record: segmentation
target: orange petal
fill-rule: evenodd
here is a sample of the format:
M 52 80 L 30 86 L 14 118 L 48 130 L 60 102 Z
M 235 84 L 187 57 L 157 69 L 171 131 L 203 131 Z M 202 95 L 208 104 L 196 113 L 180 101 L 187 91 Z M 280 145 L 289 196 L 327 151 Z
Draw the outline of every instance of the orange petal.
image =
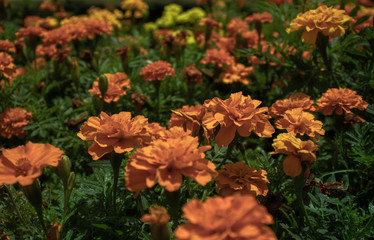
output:
M 286 175 L 290 176 L 291 177 L 295 177 L 301 174 L 302 170 L 300 159 L 292 155 L 290 155 L 286 157 L 283 162 L 283 169 Z

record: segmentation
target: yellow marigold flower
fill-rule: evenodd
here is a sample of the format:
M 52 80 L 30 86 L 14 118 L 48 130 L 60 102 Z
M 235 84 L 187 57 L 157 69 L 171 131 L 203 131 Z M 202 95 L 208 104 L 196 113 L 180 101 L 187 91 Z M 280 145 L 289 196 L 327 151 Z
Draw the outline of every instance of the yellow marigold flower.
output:
M 179 23 L 188 23 L 195 24 L 199 22 L 202 17 L 203 19 L 206 15 L 205 11 L 202 9 L 198 7 L 194 7 L 182 13 L 177 16 L 176 21 Z
M 283 168 L 286 175 L 293 177 L 300 175 L 302 171 L 302 165 L 305 169 L 305 177 L 309 176 L 309 171 L 311 166 L 316 160 L 316 153 L 318 146 L 314 144 L 311 140 L 303 141 L 294 135 L 290 133 L 282 133 L 277 136 L 272 145 L 275 151 L 269 154 L 284 154 L 288 155 L 283 163 Z
M 290 27 L 286 29 L 288 33 L 301 30 L 306 30 L 302 35 L 302 41 L 313 45 L 316 41 L 318 33 L 321 32 L 323 35 L 328 36 L 333 38 L 339 36 L 343 36 L 345 33 L 345 29 L 346 27 L 342 25 L 347 22 L 352 20 L 351 16 L 346 15 L 344 10 L 338 10 L 332 7 L 328 7 L 323 5 L 316 9 L 308 11 L 304 13 L 299 13 L 296 19 L 292 20 Z
M 264 239 L 269 240 L 275 240 L 276 237 L 272 230 L 267 226 L 273 223 L 273 219 L 264 206 L 260 205 L 254 197 L 249 195 L 236 195 L 223 198 L 221 197 L 213 197 L 208 199 L 203 202 L 198 199 L 193 199 L 182 207 L 183 217 L 190 221 L 180 225 L 174 232 L 177 240 L 245 240 L 260 240 Z
M 326 115 L 330 115 L 334 112 L 339 115 L 343 114 L 343 110 L 347 113 L 351 113 L 350 109 L 355 108 L 359 108 L 357 109 L 362 110 L 367 109 L 368 103 L 363 100 L 361 96 L 357 95 L 356 92 L 347 88 L 334 88 L 326 90 L 328 91 L 323 93 L 322 97 L 316 101 L 320 111 Z
M 87 12 L 89 14 L 89 18 L 98 20 L 109 23 L 113 26 L 118 27 L 116 28 L 121 28 L 122 26 L 121 21 L 120 23 L 119 19 L 122 18 L 122 13 L 120 10 L 116 9 L 116 12 L 112 12 L 107 9 L 102 9 L 95 7 L 90 7 Z
M 304 112 L 302 108 L 291 109 L 286 111 L 282 118 L 278 119 L 275 123 L 275 126 L 279 129 L 286 129 L 290 133 L 295 135 L 299 134 L 302 135 L 306 134 L 314 140 L 319 141 L 315 134 L 324 135 L 325 131 L 322 127 L 323 123 L 315 119 L 314 115 L 308 112 Z
M 254 69 L 251 65 L 251 67 L 247 67 L 240 63 L 235 65 L 230 65 L 225 71 L 222 75 L 222 82 L 228 84 L 236 82 L 239 82 L 245 85 L 249 85 L 251 82 L 247 77 L 252 74 L 252 73 Z

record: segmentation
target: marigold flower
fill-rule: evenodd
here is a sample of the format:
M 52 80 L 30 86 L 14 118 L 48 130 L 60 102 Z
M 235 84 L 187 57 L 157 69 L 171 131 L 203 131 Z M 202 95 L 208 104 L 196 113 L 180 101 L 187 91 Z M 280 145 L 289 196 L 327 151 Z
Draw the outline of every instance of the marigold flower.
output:
M 296 108 L 302 108 L 304 112 L 316 111 L 316 106 L 314 105 L 314 101 L 309 98 L 311 97 L 303 93 L 298 93 L 290 96 L 289 98 L 281 100 L 278 100 L 274 103 L 272 105 L 269 109 L 269 115 L 273 117 L 281 116 L 288 110 Z
M 244 20 L 237 18 L 232 18 L 228 24 L 227 25 L 227 30 L 230 36 L 235 38 L 238 33 L 240 34 L 246 31 L 248 31 L 248 25 Z
M 245 195 L 249 194 L 255 197 L 259 195 L 266 196 L 268 192 L 268 188 L 266 183 L 270 183 L 269 182 L 266 176 L 267 172 L 263 170 L 257 170 L 254 168 L 249 167 L 249 166 L 242 162 L 238 162 L 234 164 L 226 164 L 224 169 L 219 170 L 218 175 L 215 179 L 218 188 L 220 188 L 220 196 L 227 196 L 232 195 L 236 193 L 240 193 L 241 195 Z
M 41 175 L 41 169 L 50 166 L 56 167 L 64 151 L 49 144 L 45 144 L 28 142 L 26 145 L 19 146 L 11 149 L 2 149 L 2 154 L 0 157 L 0 184 L 13 184 L 17 182 L 22 186 L 26 186 L 32 184 L 35 179 Z
M 57 6 L 48 0 L 46 0 L 42 2 L 39 6 L 39 10 L 44 11 L 49 11 L 53 12 L 57 10 Z
M 7 108 L 4 112 L 0 114 L 0 134 L 2 137 L 10 139 L 13 135 L 19 138 L 23 138 L 27 133 L 27 131 L 22 129 L 24 128 L 23 127 L 29 124 L 30 120 L 32 120 L 32 114 L 29 112 L 21 108 Z
M 334 88 L 326 90 L 328 91 L 323 93 L 322 97 L 316 101 L 320 111 L 327 115 L 331 115 L 335 111 L 336 114 L 341 115 L 343 114 L 343 110 L 347 113 L 351 113 L 350 109 L 357 108 L 361 110 L 367 109 L 368 103 L 363 100 L 361 96 L 357 95 L 356 92 L 347 88 Z
M 260 23 L 264 23 L 269 22 L 269 23 L 273 21 L 272 19 L 272 15 L 268 12 L 265 12 L 261 13 L 254 13 L 246 17 L 245 20 L 248 24 L 256 22 Z
M 143 116 L 139 115 L 131 119 L 131 112 L 122 112 L 110 116 L 104 112 L 101 112 L 100 117 L 91 117 L 81 126 L 80 131 L 77 135 L 84 141 L 93 141 L 93 144 L 88 148 L 88 153 L 92 156 L 93 160 L 97 160 L 106 154 L 111 152 L 114 150 L 115 153 L 122 153 L 130 151 L 135 147 L 142 146 L 143 143 L 150 140 L 150 136 L 146 131 L 145 126 L 148 125 L 148 120 Z
M 206 27 L 210 30 L 212 30 L 214 28 L 220 29 L 221 27 L 219 22 L 210 17 L 204 17 L 206 18 L 201 18 L 198 25 L 202 27 Z
M 205 107 L 201 105 L 197 105 L 195 106 L 184 106 L 181 108 L 172 111 L 173 113 L 169 122 L 169 127 L 171 128 L 175 126 L 183 127 L 186 131 L 187 130 L 191 131 L 193 136 L 199 136 L 201 129 L 207 143 L 208 141 L 213 138 L 214 133 L 214 129 L 208 128 L 207 124 L 211 121 L 215 121 L 211 112 L 207 112 Z
M 120 72 L 114 74 L 106 73 L 105 76 L 107 77 L 108 83 L 108 87 L 106 93 L 105 91 L 104 100 L 105 102 L 109 103 L 113 101 L 114 102 L 118 101 L 120 97 L 127 94 L 124 88 L 130 89 L 131 88 L 130 83 L 130 81 L 125 73 Z M 101 98 L 101 93 L 99 87 L 99 76 L 93 84 L 92 88 L 88 91 L 94 95 L 99 96 L 97 97 Z
M 286 111 L 282 117 L 275 122 L 275 126 L 279 129 L 286 129 L 290 133 L 295 135 L 299 134 L 302 135 L 306 134 L 314 140 L 319 141 L 315 134 L 324 135 L 325 131 L 322 127 L 323 123 L 315 119 L 314 115 L 308 112 L 303 111 L 303 108 L 297 108 L 291 109 Z
M 283 165 L 284 172 L 289 176 L 295 177 L 301 174 L 303 165 L 305 169 L 305 177 L 309 176 L 309 170 L 311 166 L 316 160 L 316 152 L 318 148 L 318 145 L 315 145 L 311 140 L 303 141 L 292 134 L 288 133 L 280 133 L 277 137 L 273 142 L 272 146 L 274 147 L 275 151 L 269 154 L 285 154 L 289 156 L 284 160 Z
M 142 222 L 148 222 L 152 224 L 165 224 L 170 220 L 170 216 L 165 208 L 161 206 L 154 205 L 148 209 L 150 214 L 148 214 L 144 215 L 141 219 Z
M 137 149 L 134 155 L 131 155 L 126 166 L 125 176 L 126 188 L 131 191 L 136 192 L 136 196 L 142 190 L 146 188 L 151 188 L 158 182 L 160 186 L 164 187 L 167 191 L 172 192 L 178 190 L 182 183 L 182 178 L 181 173 L 187 177 L 194 179 L 195 181 L 204 186 L 216 175 L 215 166 L 212 162 L 204 158 L 204 152 L 212 147 L 208 146 L 199 147 L 199 143 L 197 138 L 190 136 L 181 136 L 176 138 L 161 139 L 153 141 L 151 145 Z
M 254 67 L 247 67 L 242 64 L 238 63 L 239 64 L 231 65 L 223 72 L 222 77 L 222 82 L 228 84 L 236 82 L 239 82 L 245 85 L 249 85 L 251 82 L 247 77 L 251 75 L 254 69 Z
M 237 131 L 240 136 L 246 137 L 250 135 L 253 130 L 259 137 L 271 137 L 275 130 L 268 120 L 270 117 L 264 114 L 268 111 L 268 107 L 257 108 L 262 102 L 258 100 L 252 100 L 250 96 L 244 97 L 241 92 L 231 94 L 229 99 L 222 100 L 216 97 L 211 100 L 205 100 L 204 106 L 213 113 L 215 120 L 210 122 L 207 125 L 208 128 L 213 128 L 220 124 L 220 129 L 214 140 L 218 146 L 228 146 L 234 138 Z
M 267 0 L 268 2 L 272 2 L 276 4 L 278 6 L 282 4 L 285 4 L 286 2 L 290 4 L 292 3 L 292 0 Z
M 46 31 L 45 29 L 37 26 L 27 26 L 29 27 L 21 28 L 20 28 L 18 32 L 16 33 L 17 39 L 18 37 L 21 41 L 22 40 L 26 38 L 32 38 L 41 37 Z
M 12 57 L 8 54 L 4 52 L 0 52 L 0 73 L 1 73 L 7 78 L 9 78 L 14 74 L 15 70 L 15 66 L 13 62 L 14 61 Z
M 302 41 L 313 45 L 316 41 L 318 33 L 320 32 L 324 35 L 334 38 L 338 36 L 343 36 L 345 33 L 345 29 L 346 27 L 342 25 L 347 22 L 353 19 L 348 15 L 346 15 L 344 10 L 340 10 L 322 5 L 316 9 L 307 11 L 307 12 L 298 14 L 296 19 L 292 20 L 289 28 L 285 29 L 288 33 L 301 30 L 306 30 L 302 35 Z
M 230 55 L 227 51 L 223 50 L 212 49 L 208 49 L 205 54 L 205 58 L 203 58 L 200 62 L 204 64 L 208 64 L 210 63 L 215 64 L 220 67 L 222 68 L 224 64 L 228 65 L 229 66 L 235 64 L 235 60 L 233 56 Z
M 165 61 L 160 60 L 155 62 L 154 62 L 143 67 L 139 74 L 140 75 L 142 75 L 144 80 L 147 81 L 160 81 L 164 80 L 166 76 L 175 76 L 175 71 L 172 67 L 171 64 Z
M 193 199 L 182 207 L 183 215 L 189 222 L 181 224 L 174 232 L 177 240 L 197 240 L 218 239 L 223 240 L 235 239 L 261 240 L 259 239 L 275 240 L 276 236 L 269 227 L 265 226 L 273 223 L 273 219 L 264 206 L 260 205 L 254 197 L 249 195 L 243 196 L 239 195 L 236 195 L 223 198 L 221 197 L 213 197 L 202 202 L 198 199 Z
M 184 79 L 190 84 L 201 84 L 203 80 L 202 75 L 202 73 L 194 66 L 196 65 L 190 65 L 188 64 L 186 68 L 181 71 L 184 75 L 183 79 Z
M 11 52 L 15 53 L 16 51 L 14 43 L 9 41 L 10 40 L 5 39 L 7 40 L 0 40 L 0 50 L 3 51 Z
M 149 8 L 148 4 L 141 0 L 123 0 L 121 3 L 121 8 L 128 11 L 125 12 L 125 17 L 127 18 L 131 18 L 132 14 L 135 18 L 142 18 L 147 12 Z

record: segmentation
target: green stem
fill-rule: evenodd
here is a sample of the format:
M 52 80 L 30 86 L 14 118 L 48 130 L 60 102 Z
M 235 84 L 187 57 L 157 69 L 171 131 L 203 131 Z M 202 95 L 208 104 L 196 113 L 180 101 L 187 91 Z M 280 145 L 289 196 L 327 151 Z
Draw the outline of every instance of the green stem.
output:
M 165 190 L 166 199 L 169 206 L 169 211 L 171 218 L 173 221 L 173 227 L 175 228 L 178 224 L 180 217 L 180 209 L 179 202 L 180 194 L 180 190 L 177 190 L 173 192 L 169 192 Z
M 19 211 L 12 193 L 11 192 L 9 188 L 5 183 L 4 185 L 3 185 L 8 194 L 15 209 L 17 213 L 18 217 L 22 223 L 26 228 L 27 225 L 25 223 L 24 219 Z
M 235 136 L 233 140 L 228 146 L 228 147 L 224 160 L 218 165 L 217 169 L 220 169 L 223 165 L 224 167 L 224 165 L 229 158 L 235 145 L 238 140 L 238 137 L 236 133 Z
M 113 186 L 112 190 L 113 194 L 112 198 L 113 204 L 114 213 L 118 212 L 117 211 L 116 206 L 116 199 L 117 187 L 118 183 L 119 171 L 122 161 L 122 155 L 114 153 L 112 153 L 110 159 L 111 164 L 113 171 L 113 178 L 114 176 L 113 182 Z
M 161 82 L 159 81 L 155 81 L 156 93 L 157 97 L 156 95 L 157 105 L 156 105 L 157 107 L 157 120 L 160 120 L 160 90 Z
M 317 36 L 316 43 L 316 44 L 323 60 L 326 66 L 327 70 L 329 70 L 331 73 L 331 64 L 327 55 L 327 47 L 329 39 L 329 37 L 324 35 L 320 32 L 319 31 Z

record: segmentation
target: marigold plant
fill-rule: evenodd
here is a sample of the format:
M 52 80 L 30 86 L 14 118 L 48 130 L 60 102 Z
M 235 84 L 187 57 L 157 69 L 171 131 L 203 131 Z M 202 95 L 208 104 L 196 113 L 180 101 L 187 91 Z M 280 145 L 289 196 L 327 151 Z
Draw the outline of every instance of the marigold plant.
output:
M 49 144 L 45 144 L 28 142 L 26 145 L 19 146 L 11 149 L 2 149 L 2 154 L 0 157 L 0 184 L 13 184 L 17 182 L 22 186 L 26 186 L 32 184 L 36 178 L 40 176 L 42 172 L 41 171 L 44 167 L 52 166 L 56 167 L 62 155 L 64 151 Z
M 164 80 L 166 76 L 175 76 L 175 71 L 172 67 L 171 64 L 165 61 L 160 60 L 155 62 L 154 62 L 143 67 L 139 74 L 140 75 L 144 77 L 142 78 L 146 81 L 160 81 Z
M 338 36 L 344 36 L 346 27 L 342 25 L 347 22 L 353 19 L 348 15 L 346 15 L 344 10 L 340 10 L 322 5 L 316 9 L 307 11 L 307 12 L 298 14 L 296 19 L 292 20 L 289 28 L 285 29 L 288 33 L 296 31 L 305 30 L 301 37 L 302 41 L 313 45 L 316 41 L 318 33 L 320 32 L 324 35 L 329 37 L 334 38 Z
M 240 136 L 248 137 L 253 130 L 259 137 L 271 137 L 275 130 L 268 120 L 270 117 L 264 113 L 268 112 L 268 107 L 257 108 L 262 102 L 258 100 L 252 100 L 250 96 L 243 96 L 241 91 L 230 95 L 230 99 L 222 100 L 220 98 L 216 97 L 211 100 L 205 100 L 204 106 L 213 113 L 214 121 L 209 122 L 207 125 L 208 128 L 213 128 L 220 124 L 220 129 L 215 138 L 215 141 L 218 146 L 226 146 L 231 143 L 237 131 Z
M 119 73 L 112 74 L 108 73 L 104 74 L 107 78 L 108 82 L 108 87 L 106 93 L 105 91 L 104 100 L 107 103 L 119 101 L 120 97 L 127 94 L 124 88 L 131 89 L 130 80 L 126 74 L 121 72 L 117 72 Z M 94 95 L 95 95 L 101 98 L 101 93 L 99 87 L 99 76 L 93 84 L 92 88 L 88 91 Z
M 351 109 L 356 108 L 360 110 L 365 110 L 369 104 L 363 100 L 361 96 L 357 95 L 356 91 L 351 90 L 347 88 L 332 88 L 327 90 L 317 102 L 316 102 L 320 111 L 327 115 L 331 115 L 335 110 L 335 114 L 342 115 L 344 111 L 346 113 L 351 113 Z
M 0 134 L 2 137 L 10 139 L 13 135 L 19 138 L 23 138 L 27 133 L 28 132 L 22 128 L 26 126 L 27 126 L 32 118 L 32 113 L 29 112 L 21 108 L 7 108 L 4 112 L 0 114 Z
M 249 167 L 249 166 L 242 162 L 238 162 L 233 164 L 226 164 L 224 169 L 219 170 L 218 175 L 215 179 L 217 183 L 217 187 L 220 188 L 220 196 L 227 196 L 239 193 L 242 195 L 246 195 L 249 194 L 254 196 L 261 195 L 266 196 L 268 191 L 266 183 L 270 183 L 269 182 L 266 176 L 267 172 L 263 170 L 257 170 L 254 168 Z
M 204 157 L 204 152 L 212 147 L 208 146 L 199 147 L 199 143 L 197 138 L 190 136 L 182 136 L 177 138 L 171 138 L 155 140 L 151 145 L 138 149 L 135 154 L 130 156 L 129 160 L 126 166 L 125 176 L 126 188 L 131 191 L 136 192 L 136 196 L 142 190 L 148 188 L 152 188 L 157 182 L 168 191 L 172 192 L 177 190 L 181 187 L 182 181 L 181 173 L 185 176 L 193 179 L 201 185 L 205 185 L 217 174 L 215 170 L 215 165 Z
M 177 240 L 204 240 L 209 239 L 232 240 L 239 240 L 243 239 L 252 240 L 261 240 L 259 239 L 275 240 L 276 237 L 272 230 L 267 226 L 273 223 L 273 218 L 267 211 L 265 207 L 260 205 L 254 197 L 249 195 L 243 196 L 236 195 L 223 198 L 221 197 L 213 197 L 208 199 L 203 202 L 198 199 L 193 199 L 182 207 L 183 217 L 190 221 L 180 225 L 174 232 Z

